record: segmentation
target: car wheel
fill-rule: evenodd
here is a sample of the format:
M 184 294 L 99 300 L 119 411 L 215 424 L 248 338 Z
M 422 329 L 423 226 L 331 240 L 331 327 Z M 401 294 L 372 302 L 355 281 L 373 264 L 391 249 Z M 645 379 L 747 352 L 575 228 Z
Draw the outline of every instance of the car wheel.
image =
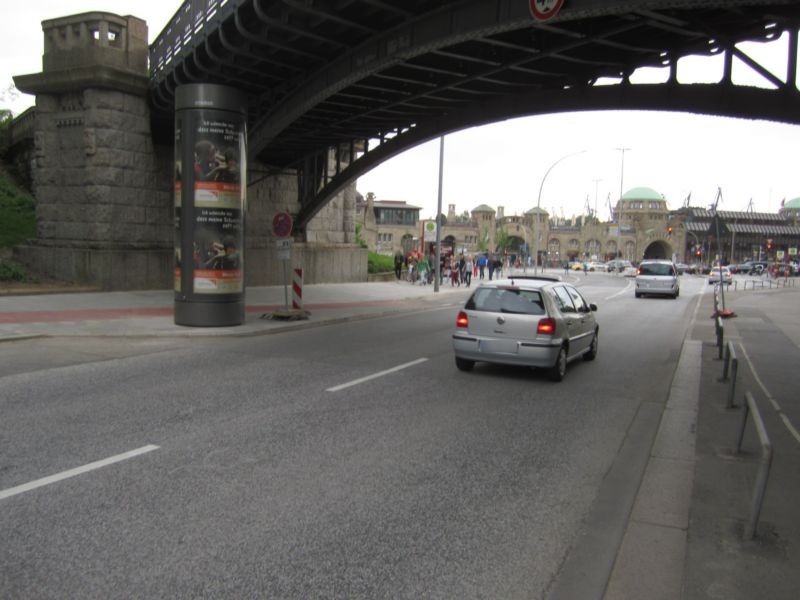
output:
M 562 346 L 559 350 L 558 355 L 554 364 L 549 371 L 549 378 L 553 381 L 558 382 L 562 381 L 566 373 L 567 359 L 567 354 L 566 347 Z
M 678 289 L 674 294 L 673 299 L 677 299 L 678 298 L 680 293 Z
M 641 298 L 642 296 L 642 294 L 638 292 L 635 292 L 635 297 L 637 298 Z
M 474 366 L 475 362 L 471 360 L 463 359 L 456 356 L 455 361 L 456 365 L 459 370 L 468 372 L 472 370 Z
M 596 329 L 589 349 L 583 356 L 584 361 L 591 361 L 595 359 L 597 355 L 598 350 L 599 338 L 599 333 Z

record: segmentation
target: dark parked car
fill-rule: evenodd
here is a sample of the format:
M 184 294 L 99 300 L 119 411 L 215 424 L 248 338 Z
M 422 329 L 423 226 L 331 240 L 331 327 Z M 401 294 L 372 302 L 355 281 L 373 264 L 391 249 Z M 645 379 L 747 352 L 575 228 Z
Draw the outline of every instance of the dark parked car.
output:
M 463 371 L 470 371 L 477 362 L 484 362 L 542 368 L 547 369 L 551 380 L 561 381 L 565 375 L 568 362 L 581 357 L 585 360 L 593 360 L 598 353 L 599 328 L 595 318 L 596 305 L 588 302 L 574 287 L 556 278 L 527 276 L 486 282 L 476 289 L 458 314 L 452 338 L 456 367 Z

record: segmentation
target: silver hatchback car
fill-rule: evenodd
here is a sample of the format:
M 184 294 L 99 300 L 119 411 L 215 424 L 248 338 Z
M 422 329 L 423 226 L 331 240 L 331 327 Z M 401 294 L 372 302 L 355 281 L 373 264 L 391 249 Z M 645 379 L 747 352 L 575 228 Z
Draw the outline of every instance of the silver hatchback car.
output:
M 674 299 L 678 297 L 680 292 L 680 287 L 677 270 L 673 262 L 669 260 L 653 259 L 642 260 L 639 266 L 635 281 L 635 297 L 638 298 L 644 295 L 658 295 L 669 296 Z
M 556 278 L 524 276 L 486 282 L 476 289 L 457 316 L 455 330 L 452 335 L 456 366 L 463 371 L 471 371 L 476 361 L 543 368 L 547 369 L 551 380 L 561 381 L 566 373 L 567 363 L 579 357 L 592 361 L 598 353 L 599 327 L 595 318 L 596 305 L 585 300 L 575 287 Z

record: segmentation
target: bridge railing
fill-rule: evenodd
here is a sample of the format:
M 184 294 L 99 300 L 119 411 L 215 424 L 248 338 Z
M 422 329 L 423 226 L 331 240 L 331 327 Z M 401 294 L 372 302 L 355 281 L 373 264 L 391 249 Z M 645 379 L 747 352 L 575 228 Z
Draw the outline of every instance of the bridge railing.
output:
M 193 40 L 199 36 L 207 25 L 218 17 L 222 9 L 229 5 L 238 5 L 243 0 L 186 0 L 174 15 L 150 47 L 149 54 L 150 78 L 155 78 L 168 67 L 171 62 L 185 48 L 191 45 Z
M 35 112 L 35 107 L 30 107 L 22 113 L 9 122 L 8 126 L 3 128 L 0 132 L 0 151 L 4 154 L 11 148 L 23 141 L 32 139 L 34 134 Z

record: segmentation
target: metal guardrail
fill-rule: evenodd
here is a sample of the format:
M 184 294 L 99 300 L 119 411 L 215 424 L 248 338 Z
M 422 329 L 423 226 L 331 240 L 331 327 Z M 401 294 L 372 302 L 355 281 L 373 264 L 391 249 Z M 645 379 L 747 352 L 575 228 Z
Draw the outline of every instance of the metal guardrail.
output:
M 745 401 L 736 446 L 736 452 L 740 454 L 748 417 L 751 413 L 761 447 L 761 455 L 752 497 L 749 516 L 744 528 L 743 535 L 744 540 L 750 540 L 754 537 L 762 507 L 773 456 L 773 449 L 756 403 L 752 393 L 748 391 L 745 395 Z
M 149 55 L 150 74 L 151 78 L 156 78 L 186 47 L 192 47 L 204 39 L 203 30 L 207 24 L 218 18 L 223 8 L 229 5 L 236 5 L 241 4 L 242 0 L 186 0 L 177 11 L 156 39 L 150 46 Z
M 725 355 L 723 365 L 722 377 L 718 380 L 721 382 L 729 381 L 729 391 L 726 409 L 737 408 L 735 401 L 735 394 L 738 369 L 738 359 L 736 355 L 733 343 L 729 340 L 725 347 Z
M 746 291 L 748 288 L 748 284 L 750 284 L 750 289 L 763 289 L 766 287 L 770 289 L 776 288 L 777 289 L 783 288 L 796 287 L 796 277 L 780 277 L 773 279 L 751 279 L 742 281 L 742 289 Z M 734 280 L 734 291 L 738 291 L 738 285 L 739 281 Z

